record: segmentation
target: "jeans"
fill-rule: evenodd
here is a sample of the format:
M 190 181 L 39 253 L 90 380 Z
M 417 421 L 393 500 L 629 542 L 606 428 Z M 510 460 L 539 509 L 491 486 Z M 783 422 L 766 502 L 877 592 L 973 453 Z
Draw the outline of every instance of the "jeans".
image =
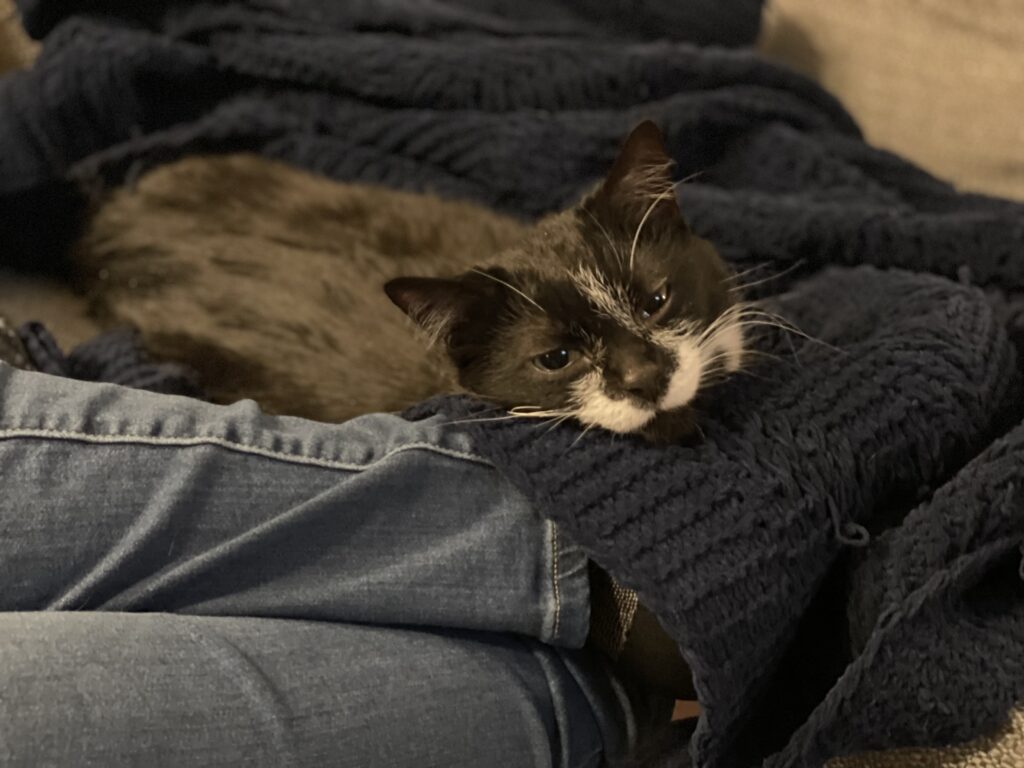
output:
M 336 426 L 262 414 L 251 401 L 226 406 L 19 371 L 0 363 L 0 766 L 417 766 L 598 766 L 629 750 L 636 738 L 638 711 L 606 664 L 584 646 L 589 622 L 587 559 L 475 452 L 467 434 L 437 418 L 414 422 L 379 413 Z

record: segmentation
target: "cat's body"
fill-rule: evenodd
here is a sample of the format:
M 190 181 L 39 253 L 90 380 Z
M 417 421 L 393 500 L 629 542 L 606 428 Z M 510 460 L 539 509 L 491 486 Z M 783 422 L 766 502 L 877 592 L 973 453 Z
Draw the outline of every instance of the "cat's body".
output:
M 74 254 L 98 317 L 110 324 L 134 324 L 154 355 L 191 365 L 216 402 L 253 398 L 269 411 L 337 422 L 366 412 L 399 410 L 435 394 L 463 389 L 526 416 L 576 421 L 667 442 L 695 432 L 691 402 L 711 381 L 741 366 L 747 317 L 733 299 L 728 271 L 711 245 L 692 233 L 679 213 L 659 130 L 647 122 L 631 133 L 607 179 L 578 205 L 528 226 L 473 205 L 365 186 L 333 182 L 251 155 L 193 158 L 159 168 L 103 203 Z M 408 317 L 427 332 L 415 334 Z
M 528 227 L 478 206 L 362 185 L 336 183 L 251 154 L 187 158 L 144 175 L 134 189 L 118 191 L 99 208 L 74 255 L 98 318 L 107 325 L 132 325 L 140 328 L 147 348 L 156 356 L 185 363 L 198 371 L 206 391 L 218 403 L 253 397 L 267 411 L 337 422 L 368 412 L 399 410 L 456 385 L 440 349 L 429 353 L 423 339 L 380 289 L 387 281 L 402 275 L 454 274 L 480 262 L 481 254 L 497 253 L 524 236 Z

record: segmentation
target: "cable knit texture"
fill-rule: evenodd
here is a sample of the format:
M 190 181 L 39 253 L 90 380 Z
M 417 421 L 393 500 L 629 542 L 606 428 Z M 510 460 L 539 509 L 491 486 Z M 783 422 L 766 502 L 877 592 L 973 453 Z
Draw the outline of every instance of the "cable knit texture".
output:
M 23 345 L 31 367 L 40 372 L 82 380 L 108 382 L 155 392 L 199 397 L 202 393 L 194 374 L 185 367 L 172 363 L 153 361 L 140 346 L 138 335 L 132 330 L 124 329 L 107 332 L 77 347 L 66 355 L 61 351 L 53 337 L 41 323 L 31 321 L 17 329 L 17 335 Z
M 661 123 L 681 176 L 698 175 L 679 189 L 681 204 L 695 230 L 716 242 L 763 300 L 814 338 L 774 329 L 759 334 L 753 367 L 701 404 L 702 443 L 692 448 L 653 448 L 635 439 L 506 421 L 469 421 L 481 450 L 619 582 L 634 589 L 676 638 L 693 670 L 704 714 L 689 748 L 698 767 L 821 766 L 830 758 L 870 749 L 948 744 L 997 729 L 1024 698 L 1024 498 L 1024 426 L 1014 343 L 1024 338 L 1024 206 L 957 191 L 890 154 L 868 147 L 842 107 L 814 84 L 743 51 L 695 47 L 685 40 L 734 42 L 745 37 L 724 35 L 725 7 L 751 10 L 753 3 L 530 3 L 512 20 L 502 2 L 362 2 L 90 3 L 93 15 L 70 16 L 77 3 L 21 2 L 30 31 L 46 40 L 35 68 L 0 81 L 0 203 L 5 262 L 52 271 L 82 209 L 71 179 L 123 184 L 151 165 L 194 151 L 252 149 L 330 176 L 466 197 L 527 217 L 564 206 L 606 171 L 627 129 L 644 117 Z M 409 414 L 482 415 L 487 407 L 465 399 L 441 398 Z M 691 11 L 719 32 L 680 22 Z

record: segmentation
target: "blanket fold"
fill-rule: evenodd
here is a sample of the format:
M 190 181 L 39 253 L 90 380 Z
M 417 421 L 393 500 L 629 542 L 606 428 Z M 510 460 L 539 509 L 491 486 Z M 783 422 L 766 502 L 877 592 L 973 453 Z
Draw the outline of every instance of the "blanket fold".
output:
M 351 0 L 342 5 L 321 0 L 253 0 L 243 3 L 192 2 L 188 0 L 153 0 L 144 4 L 129 0 L 90 0 L 86 3 L 63 0 L 16 0 L 29 35 L 41 40 L 71 14 L 99 15 L 111 22 L 142 24 L 179 33 L 195 25 L 207 29 L 212 21 L 225 28 L 306 29 L 377 29 L 408 35 L 426 35 L 437 32 L 475 32 L 495 35 L 610 36 L 642 39 L 663 38 L 707 44 L 744 45 L 752 43 L 760 27 L 762 0 L 706 0 L 682 2 L 670 0 L 517 0 L 513 5 L 503 0 Z
M 864 546 L 860 526 L 878 527 L 885 508 L 924 498 L 983 444 L 1018 397 L 1015 356 L 982 293 L 929 276 L 863 268 L 826 271 L 771 301 L 775 312 L 819 333 L 816 339 L 793 339 L 781 331 L 758 347 L 778 359 L 720 389 L 701 426 L 706 440 L 695 449 L 667 449 L 571 429 L 546 430 L 512 422 L 481 422 L 473 428 L 489 456 L 608 571 L 634 590 L 680 641 L 706 713 L 693 742 L 698 765 L 752 765 L 767 757 L 749 749 L 771 743 L 755 721 L 758 707 L 799 707 L 786 689 L 795 683 L 772 678 L 813 601 L 840 557 L 843 545 Z M 1001 483 L 971 483 L 1001 452 L 995 448 L 993 458 L 984 455 L 867 552 L 879 551 L 884 579 L 855 581 L 850 601 L 877 601 L 860 619 L 869 639 L 853 662 L 785 748 L 765 765 L 820 765 L 831 756 L 878 746 L 901 727 L 899 744 L 970 735 L 973 727 L 994 727 L 1024 690 L 1019 659 L 962 657 L 966 645 L 977 650 L 977 632 L 959 634 L 966 619 L 955 610 L 942 611 L 947 594 L 981 577 L 1024 540 L 1020 493 L 1007 497 L 1005 487 L 1024 478 L 1021 456 L 1001 457 Z M 971 678 L 978 698 L 962 699 L 951 684 L 927 692 L 941 705 L 923 710 L 893 684 L 917 679 L 923 658 L 949 664 L 951 654 L 958 664 L 940 674 Z M 979 527 L 969 570 L 930 528 L 939 509 L 964 528 Z M 913 625 L 919 653 L 895 654 L 879 663 L 874 645 L 909 632 Z M 870 701 L 872 721 L 837 708 L 857 696 Z M 988 711 L 993 673 L 1005 683 L 1001 705 Z M 974 506 L 962 509 L 953 501 L 971 489 Z M 1013 610 L 1024 611 L 1024 585 L 1019 585 Z M 899 584 L 908 576 L 951 583 Z M 921 619 L 917 602 L 937 607 Z M 885 686 L 869 686 L 869 675 L 882 676 Z M 1001 519 L 989 520 L 995 502 Z M 835 638 L 836 654 L 846 651 Z
M 151 360 L 142 347 L 137 333 L 129 329 L 114 330 L 103 334 L 75 348 L 65 355 L 47 329 L 39 322 L 30 322 L 17 329 L 17 334 L 27 353 L 28 363 L 36 370 L 48 374 L 88 381 L 101 381 L 166 394 L 200 397 L 202 392 L 193 373 L 181 365 Z
M 0 80 L 0 262 L 53 270 L 87 197 L 51 191 L 129 183 L 146 168 L 192 152 L 254 150 L 340 180 L 358 180 L 476 200 L 526 218 L 564 206 L 605 172 L 628 128 L 644 117 L 659 122 L 678 166 L 680 206 L 697 232 L 718 244 L 756 295 L 799 330 L 763 328 L 756 339 L 764 358 L 701 404 L 704 441 L 694 448 L 654 448 L 632 439 L 510 421 L 480 421 L 470 426 L 482 451 L 619 582 L 635 589 L 676 639 L 691 666 L 704 713 L 690 746 L 696 765 L 711 768 L 821 766 L 831 757 L 869 749 L 963 741 L 995 728 L 1024 697 L 1024 413 L 1018 348 L 1024 341 L 1024 205 L 958 191 L 893 155 L 868 146 L 843 108 L 815 84 L 744 51 L 692 45 L 749 41 L 752 28 L 703 2 L 529 2 L 511 19 L 500 0 L 206 3 L 21 0 L 25 22 L 45 44 L 35 68 Z M 127 346 L 88 348 L 90 371 L 133 379 Z M 486 405 L 443 397 L 409 413 L 479 414 Z M 759 3 L 734 1 L 720 7 L 753 10 Z

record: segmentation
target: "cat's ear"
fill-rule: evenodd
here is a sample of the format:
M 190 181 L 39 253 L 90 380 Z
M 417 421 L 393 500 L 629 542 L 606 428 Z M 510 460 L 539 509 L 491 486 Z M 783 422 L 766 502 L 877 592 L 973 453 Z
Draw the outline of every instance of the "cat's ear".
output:
M 611 206 L 614 210 L 656 216 L 670 216 L 682 220 L 676 199 L 671 174 L 673 162 L 666 149 L 662 133 L 654 122 L 647 120 L 635 127 L 625 141 L 610 171 L 595 196 L 596 202 Z
M 468 319 L 472 307 L 478 299 L 477 293 L 462 279 L 414 277 L 399 277 L 388 282 L 384 287 L 387 297 L 436 341 L 446 339 L 454 326 Z

